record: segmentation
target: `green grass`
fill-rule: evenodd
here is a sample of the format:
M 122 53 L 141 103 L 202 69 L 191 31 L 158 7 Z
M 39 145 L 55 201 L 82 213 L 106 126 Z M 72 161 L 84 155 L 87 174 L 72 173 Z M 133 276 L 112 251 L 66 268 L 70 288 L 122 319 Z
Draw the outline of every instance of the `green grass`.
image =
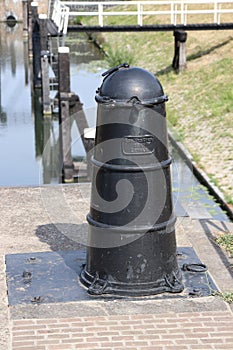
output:
M 233 303 L 233 292 L 214 292 L 213 295 L 218 296 L 224 300 L 226 302 L 230 304 Z
M 121 64 L 126 62 L 127 63 L 131 65 L 134 63 L 134 58 L 128 49 L 122 50 L 117 49 L 113 50 L 110 46 L 109 48 L 105 48 L 106 55 L 105 62 L 106 60 L 106 64 L 109 68 L 120 65 Z
M 216 238 L 216 243 L 225 249 L 230 255 L 230 257 L 233 257 L 233 234 L 231 234 L 227 233 L 229 234 L 224 234 Z
M 173 32 L 144 32 L 102 33 L 102 46 L 110 55 L 113 61 L 108 63 L 109 67 L 127 61 L 125 55 L 129 53 L 133 65 L 149 70 L 158 77 L 169 100 L 166 105 L 168 121 L 174 129 L 177 137 L 185 146 L 194 157 L 199 166 L 207 173 L 213 174 L 218 186 L 227 198 L 228 203 L 232 203 L 233 199 L 232 179 L 228 176 L 233 172 L 232 158 L 233 150 L 232 136 L 233 132 L 233 91 L 232 87 L 233 75 L 232 65 L 233 49 L 233 30 L 219 31 L 189 31 L 186 44 L 187 68 L 181 75 L 172 70 L 172 63 L 174 52 L 174 41 Z M 122 23 L 118 17 L 113 17 L 110 22 L 117 25 Z M 127 19 L 127 24 L 134 24 L 133 16 Z M 153 18 L 148 15 L 147 24 L 153 23 Z

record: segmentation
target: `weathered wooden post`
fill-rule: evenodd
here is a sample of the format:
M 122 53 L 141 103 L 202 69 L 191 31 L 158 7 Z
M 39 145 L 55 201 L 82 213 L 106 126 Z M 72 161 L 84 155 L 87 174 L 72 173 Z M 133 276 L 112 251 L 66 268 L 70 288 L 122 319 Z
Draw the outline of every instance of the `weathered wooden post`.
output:
M 29 64 L 28 47 L 28 40 L 24 40 L 23 44 L 24 52 L 24 64 L 25 80 L 25 85 L 28 85 L 29 81 Z
M 39 21 L 40 37 L 40 41 L 41 51 L 45 51 L 48 50 L 48 37 L 47 20 L 47 15 L 45 14 L 40 14 L 39 17 Z
M 60 131 L 61 149 L 63 164 L 63 178 L 64 182 L 73 182 L 73 163 L 71 151 L 71 121 L 69 107 L 69 100 L 71 96 L 70 87 L 70 70 L 69 51 L 69 47 L 59 47 L 58 52 L 58 75 L 59 97 L 59 113 Z
M 51 108 L 50 93 L 49 74 L 49 51 L 41 51 L 41 71 L 42 91 L 43 111 L 43 115 L 46 116 L 51 116 Z
M 185 70 L 186 66 L 186 48 L 187 32 L 186 32 L 182 30 L 175 30 L 173 34 L 174 36 L 174 56 L 172 66 L 176 71 L 181 72 Z
M 28 32 L 29 50 L 29 57 L 33 57 L 33 44 L 32 42 L 33 30 L 35 22 L 35 18 L 38 18 L 38 2 L 34 2 L 30 0 L 28 2 Z
M 29 16 L 28 9 L 28 0 L 22 0 L 23 12 L 23 33 L 26 37 L 28 34 L 28 20 Z
M 47 116 L 51 115 L 51 109 L 50 92 L 49 71 L 49 56 L 50 54 L 48 50 L 48 38 L 47 19 L 47 15 L 45 14 L 40 14 L 39 17 L 39 24 L 40 46 L 41 53 L 40 60 L 41 82 L 42 91 L 43 111 L 43 115 Z
M 33 68 L 33 79 L 34 87 L 41 87 L 41 76 L 40 78 L 41 73 L 41 69 L 40 58 L 41 54 L 40 37 L 39 19 L 38 16 L 38 3 L 32 2 L 31 5 L 31 9 L 32 19 L 31 23 L 32 29 L 32 40 L 29 40 L 29 43 L 32 42 L 32 48 Z

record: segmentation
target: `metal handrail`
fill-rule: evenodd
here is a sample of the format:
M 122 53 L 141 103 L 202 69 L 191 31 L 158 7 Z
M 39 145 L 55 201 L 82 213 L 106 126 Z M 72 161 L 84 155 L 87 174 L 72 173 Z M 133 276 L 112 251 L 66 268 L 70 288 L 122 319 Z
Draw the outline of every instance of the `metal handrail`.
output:
M 54 0 L 57 8 L 64 6 L 69 9 L 68 19 L 66 19 L 66 24 L 68 27 L 68 20 L 70 16 L 98 16 L 98 25 L 103 28 L 104 24 L 104 17 L 115 16 L 137 16 L 137 26 L 143 26 L 144 16 L 152 15 L 170 15 L 170 24 L 175 25 L 180 24 L 187 25 L 189 15 L 213 14 L 213 23 L 217 24 L 221 24 L 221 14 L 233 14 L 233 2 L 228 0 L 181 0 L 139 1 L 66 1 Z M 221 7 L 226 4 L 230 4 L 231 8 L 223 8 Z M 124 7 L 122 11 L 113 7 L 122 6 Z M 80 6 L 81 10 L 75 11 L 72 8 Z M 198 5 L 202 6 L 207 5 L 207 8 L 198 8 Z M 189 7 L 191 5 L 195 5 L 195 9 Z M 131 6 L 129 10 L 125 10 L 127 6 Z M 165 5 L 166 8 L 162 9 Z M 60 2 L 60 5 L 56 4 Z M 148 9 L 148 5 L 151 7 Z
M 62 35 L 66 35 L 67 31 L 69 18 L 70 8 L 64 4 L 64 3 L 59 0 L 55 0 L 52 6 L 51 16 L 52 21 L 55 23 L 58 29 L 58 32 L 64 34 Z M 51 7 L 51 2 L 50 5 Z

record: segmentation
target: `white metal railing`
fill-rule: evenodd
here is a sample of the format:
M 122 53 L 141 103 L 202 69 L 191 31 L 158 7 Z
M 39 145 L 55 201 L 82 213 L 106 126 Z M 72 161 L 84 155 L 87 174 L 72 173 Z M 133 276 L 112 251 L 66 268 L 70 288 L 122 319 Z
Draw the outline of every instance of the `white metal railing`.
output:
M 58 32 L 63 34 L 64 36 L 67 32 L 67 29 L 68 25 L 70 8 L 67 6 L 62 2 L 58 0 L 54 0 L 53 2 L 50 0 L 49 9 L 49 13 L 50 11 L 52 21 L 55 23 L 58 29 Z
M 104 26 L 104 18 L 111 16 L 137 16 L 137 26 L 143 26 L 144 17 L 149 15 L 151 16 L 156 15 L 163 16 L 168 15 L 170 18 L 170 23 L 163 23 L 166 24 L 178 25 L 177 24 L 187 25 L 189 15 L 212 15 L 212 23 L 217 24 L 221 24 L 221 14 L 232 14 L 233 18 L 233 0 L 177 0 L 139 1 L 63 1 L 55 0 L 56 3 L 59 2 L 63 5 L 70 8 L 69 16 L 98 16 L 98 25 L 102 27 Z M 80 9 L 74 10 L 75 7 Z M 223 6 L 227 4 L 227 8 Z M 233 22 L 233 19 L 229 22 Z

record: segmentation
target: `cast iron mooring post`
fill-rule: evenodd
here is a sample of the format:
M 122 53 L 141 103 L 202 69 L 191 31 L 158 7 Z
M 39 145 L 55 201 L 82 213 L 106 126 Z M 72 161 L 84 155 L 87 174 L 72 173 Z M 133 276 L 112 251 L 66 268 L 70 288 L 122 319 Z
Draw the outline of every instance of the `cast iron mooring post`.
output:
M 93 170 L 90 212 L 87 216 L 89 231 L 86 264 L 81 274 L 81 282 L 87 287 L 90 294 L 99 295 L 103 294 L 130 295 L 150 295 L 165 292 L 180 292 L 184 289 L 181 280 L 181 273 L 178 266 L 176 254 L 175 221 L 172 201 L 170 171 L 171 159 L 168 152 L 165 104 L 167 97 L 164 93 L 160 82 L 149 72 L 143 69 L 124 64 L 107 71 L 102 84 L 97 92 L 96 99 L 98 103 L 97 123 L 94 153 L 92 160 Z

